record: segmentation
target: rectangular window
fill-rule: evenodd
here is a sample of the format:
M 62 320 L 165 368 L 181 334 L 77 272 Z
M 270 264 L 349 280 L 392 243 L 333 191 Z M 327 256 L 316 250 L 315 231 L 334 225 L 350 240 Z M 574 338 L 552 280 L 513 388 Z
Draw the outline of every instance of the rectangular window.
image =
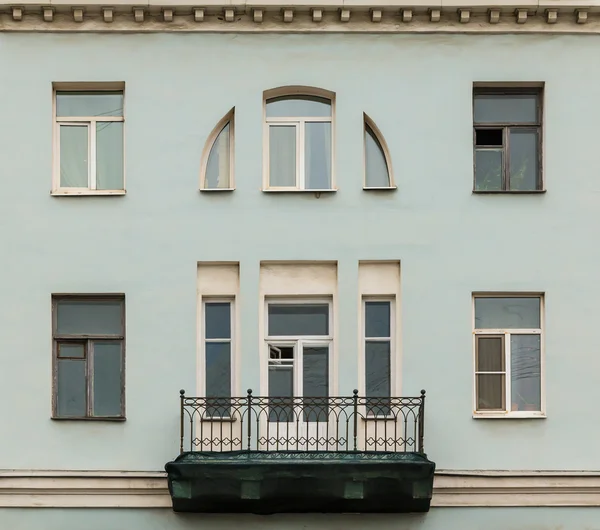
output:
M 204 373 L 205 395 L 208 404 L 207 415 L 214 418 L 229 417 L 231 412 L 232 376 L 232 344 L 233 302 L 229 300 L 210 300 L 203 303 L 204 312 L 203 338 L 204 348 Z
M 124 98 L 122 90 L 69 91 L 63 90 L 54 90 L 55 103 L 55 136 L 53 192 L 59 194 L 99 194 L 124 193 L 124 115 L 123 110 Z
M 498 296 L 478 295 L 474 297 L 475 371 L 475 409 L 477 414 L 528 415 L 542 415 L 542 300 L 542 296 Z
M 125 419 L 124 378 L 124 359 L 125 323 L 124 296 L 80 296 L 53 296 L 53 319 L 54 383 L 53 418 L 84 419 Z
M 529 192 L 542 190 L 541 161 L 542 92 L 540 88 L 507 89 L 475 88 L 473 98 L 474 142 L 474 192 Z
M 365 371 L 365 394 L 368 399 L 367 414 L 376 416 L 389 414 L 389 399 L 391 395 L 391 365 L 393 321 L 392 312 L 392 302 L 388 300 L 373 300 L 365 299 L 363 307 Z

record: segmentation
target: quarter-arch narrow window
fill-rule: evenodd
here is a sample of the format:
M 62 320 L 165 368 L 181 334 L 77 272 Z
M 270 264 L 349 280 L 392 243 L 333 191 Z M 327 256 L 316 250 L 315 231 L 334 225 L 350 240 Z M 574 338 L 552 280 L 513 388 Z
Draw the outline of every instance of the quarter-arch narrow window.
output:
M 372 120 L 365 113 L 364 118 L 365 163 L 365 189 L 395 189 L 392 176 L 391 161 L 386 143 L 381 133 Z
M 303 94 L 294 89 L 294 95 L 276 95 L 265 100 L 265 152 L 266 184 L 265 189 L 276 191 L 333 190 L 333 133 L 332 129 L 333 113 L 333 96 Z
M 202 157 L 201 178 L 200 189 L 205 191 L 234 190 L 233 176 L 234 108 L 228 114 L 221 119 L 210 135 L 204 149 Z

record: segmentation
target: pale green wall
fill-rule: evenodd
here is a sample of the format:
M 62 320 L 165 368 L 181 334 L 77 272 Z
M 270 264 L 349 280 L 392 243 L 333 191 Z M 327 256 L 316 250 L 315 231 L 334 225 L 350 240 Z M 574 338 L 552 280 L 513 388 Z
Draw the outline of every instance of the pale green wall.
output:
M 99 35 L 0 34 L 0 246 L 3 258 L 0 267 L 0 468 L 159 470 L 178 450 L 178 390 L 194 388 L 196 355 L 196 261 L 232 260 L 241 262 L 241 337 L 244 355 L 241 390 L 257 386 L 257 321 L 259 260 L 327 259 L 339 261 L 341 391 L 348 394 L 356 386 L 357 264 L 360 259 L 402 259 L 403 393 L 428 390 L 425 449 L 441 469 L 600 469 L 598 403 L 600 397 L 598 339 L 600 182 L 598 156 L 600 75 L 598 36 L 387 36 Z M 54 292 L 125 292 L 127 308 L 127 422 L 122 424 L 55 422 L 50 421 L 51 373 L 50 295 Z M 471 292 L 477 290 L 546 291 L 547 420 L 530 421 L 477 421 L 472 419 Z M 51 81 L 126 81 L 126 198 L 51 198 Z M 548 194 L 533 196 L 472 196 L 471 85 L 481 80 L 545 81 L 545 172 Z M 337 92 L 337 194 L 320 196 L 261 194 L 261 98 L 263 89 L 289 84 L 315 85 Z M 197 193 L 199 160 L 206 136 L 232 105 L 236 107 L 236 192 L 218 195 Z M 362 192 L 362 111 L 374 118 L 391 148 L 399 190 L 389 195 Z

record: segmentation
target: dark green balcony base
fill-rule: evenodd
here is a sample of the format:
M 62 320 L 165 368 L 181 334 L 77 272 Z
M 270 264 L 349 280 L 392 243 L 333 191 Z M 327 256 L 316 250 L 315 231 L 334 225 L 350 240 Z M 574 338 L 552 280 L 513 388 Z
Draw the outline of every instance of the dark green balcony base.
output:
M 429 510 L 432 493 L 435 464 L 427 459 L 425 455 L 414 453 L 364 452 L 238 451 L 234 452 L 185 452 L 165 466 L 174 512 L 271 514 L 276 513 L 390 513 L 425 512 Z

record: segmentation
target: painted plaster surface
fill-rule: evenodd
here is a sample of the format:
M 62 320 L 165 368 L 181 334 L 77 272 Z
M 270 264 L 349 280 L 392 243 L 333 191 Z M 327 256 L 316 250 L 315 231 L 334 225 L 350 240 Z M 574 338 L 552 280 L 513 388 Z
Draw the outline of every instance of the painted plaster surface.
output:
M 258 387 L 258 289 L 260 260 L 337 260 L 339 293 L 339 393 L 349 395 L 357 385 L 358 260 L 400 259 L 402 263 L 402 394 L 413 395 L 427 388 L 425 445 L 428 456 L 444 469 L 600 469 L 597 414 L 599 365 L 597 328 L 600 198 L 597 124 L 600 120 L 600 68 L 597 36 L 313 36 L 0 34 L 0 250 L 0 419 L 0 468 L 158 470 L 178 452 L 178 389 L 194 390 L 196 362 L 196 262 L 201 261 L 239 261 L 242 357 L 240 392 Z M 127 421 L 123 423 L 52 422 L 51 418 L 51 293 L 126 293 L 127 329 Z M 547 420 L 472 420 L 472 379 L 471 292 L 480 291 L 545 291 Z M 125 81 L 126 197 L 51 198 L 52 81 Z M 474 81 L 545 81 L 544 171 L 547 194 L 515 196 L 473 196 L 471 88 Z M 262 91 L 269 88 L 297 84 L 319 86 L 336 92 L 336 174 L 337 194 L 262 194 Z M 0 518 L 0 528 L 33 529 L 36 519 L 48 530 L 65 526 L 96 528 L 192 528 L 197 524 L 165 512 L 97 512 L 49 512 L 41 519 L 19 511 L 5 511 Z M 225 194 L 198 194 L 200 154 L 213 125 L 234 105 L 236 109 L 236 192 Z M 363 192 L 363 111 L 377 123 L 391 148 L 398 190 L 392 193 Z M 600 528 L 593 512 L 550 511 L 533 525 L 536 512 L 507 511 L 506 522 L 472 509 L 473 524 L 461 528 L 511 529 Z M 381 529 L 452 528 L 443 519 L 467 512 L 441 510 L 405 523 L 383 517 Z M 324 528 L 326 518 L 309 518 L 290 523 L 289 528 Z M 211 518 L 211 528 L 228 528 L 238 524 L 227 518 Z M 338 519 L 341 528 L 365 528 L 360 519 Z M 251 518 L 248 528 L 266 528 Z

